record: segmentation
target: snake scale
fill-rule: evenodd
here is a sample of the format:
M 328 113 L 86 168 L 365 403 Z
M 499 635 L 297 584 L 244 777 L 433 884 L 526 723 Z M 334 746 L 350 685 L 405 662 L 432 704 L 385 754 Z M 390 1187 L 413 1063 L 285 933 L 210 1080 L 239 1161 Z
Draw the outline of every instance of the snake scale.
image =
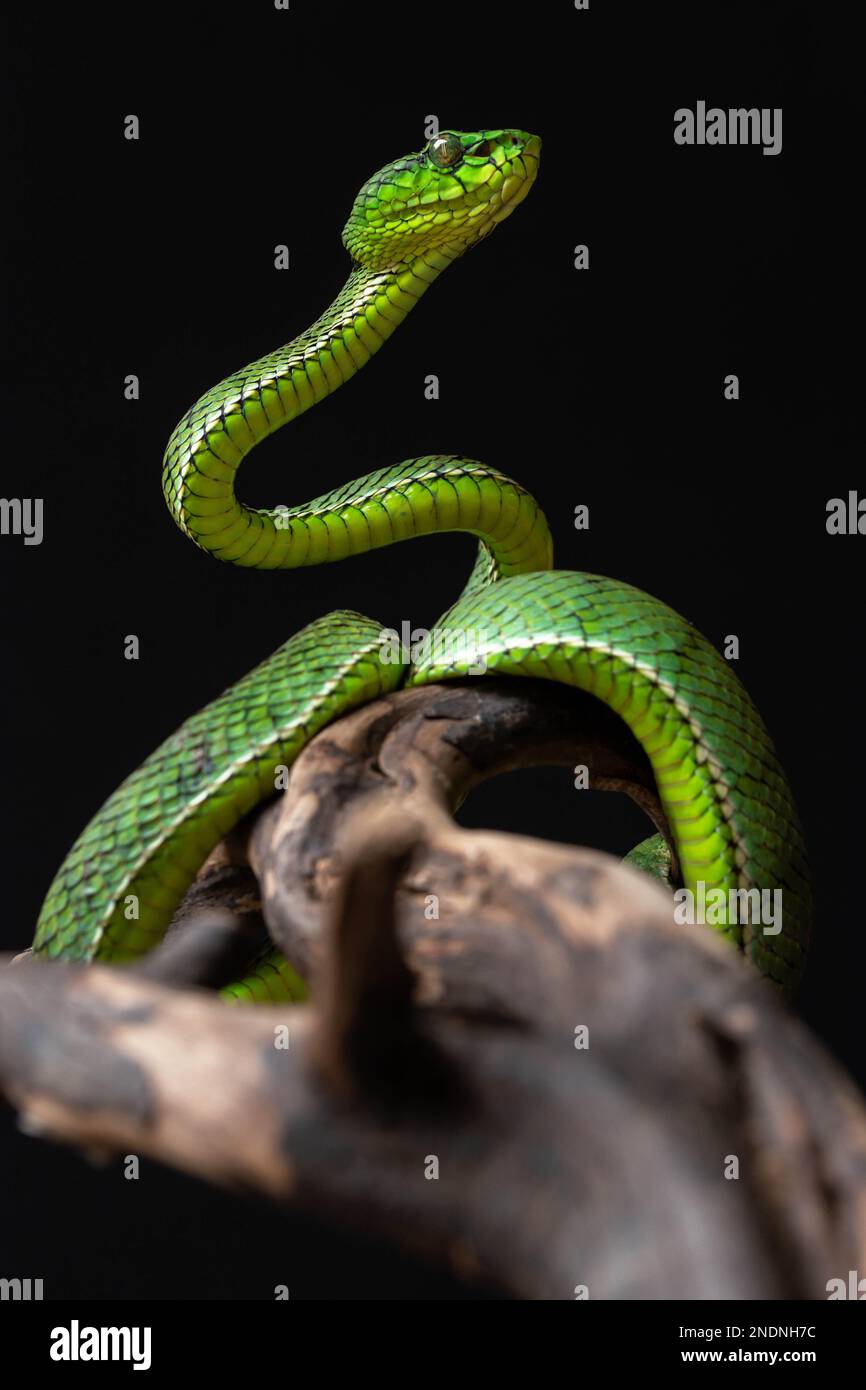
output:
M 236 472 L 253 446 L 344 384 L 381 347 L 442 272 L 510 215 L 528 194 L 538 171 L 541 141 L 517 129 L 443 133 L 369 178 L 356 197 L 342 237 L 353 264 L 342 291 L 314 324 L 285 346 L 228 377 L 201 397 L 173 430 L 164 457 L 163 487 L 169 509 L 184 534 L 211 555 L 240 566 L 286 569 L 330 562 L 413 537 L 443 531 L 465 531 L 479 538 L 477 560 L 464 591 L 446 615 L 448 631 L 475 633 L 475 653 L 431 650 L 410 664 L 383 660 L 381 625 L 352 611 L 337 611 L 312 623 L 168 738 L 111 796 L 74 844 L 48 891 L 33 940 L 35 954 L 87 961 L 129 961 L 157 943 L 206 855 L 238 820 L 274 791 L 275 767 L 290 764 L 315 733 L 334 718 L 401 686 L 465 677 L 480 653 L 487 673 L 557 680 L 597 696 L 624 719 L 649 757 L 686 888 L 781 890 L 784 924 L 770 932 L 728 910 L 715 925 L 779 987 L 792 989 L 801 973 L 809 929 L 810 892 L 803 840 L 790 791 L 758 712 L 727 662 L 691 625 L 662 603 L 629 585 L 596 575 L 552 570 L 552 540 L 545 517 L 529 491 L 490 467 L 456 455 L 427 456 L 377 471 L 302 505 L 265 510 L 242 505 L 235 495 Z M 272 950 L 224 994 L 233 999 L 297 998 L 303 986 L 284 959 Z

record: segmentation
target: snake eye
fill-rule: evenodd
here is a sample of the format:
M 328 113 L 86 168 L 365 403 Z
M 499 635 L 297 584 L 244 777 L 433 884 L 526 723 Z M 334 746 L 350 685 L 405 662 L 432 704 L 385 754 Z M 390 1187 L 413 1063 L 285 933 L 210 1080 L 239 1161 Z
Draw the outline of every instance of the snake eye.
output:
M 442 134 L 431 140 L 428 146 L 428 154 L 431 161 L 437 168 L 450 169 L 459 163 L 463 156 L 463 144 L 455 134 Z

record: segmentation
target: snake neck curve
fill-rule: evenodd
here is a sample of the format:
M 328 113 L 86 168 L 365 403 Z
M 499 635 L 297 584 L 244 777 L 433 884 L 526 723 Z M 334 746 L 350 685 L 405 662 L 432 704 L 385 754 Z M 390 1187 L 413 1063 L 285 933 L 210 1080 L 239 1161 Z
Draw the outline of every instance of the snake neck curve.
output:
M 255 445 L 338 389 L 369 361 L 458 253 L 427 250 L 424 255 L 381 270 L 354 267 L 335 300 L 311 326 L 286 345 L 228 377 L 198 399 L 172 432 L 163 461 L 163 491 L 179 528 L 198 545 L 221 560 L 252 568 L 290 568 L 325 563 L 422 534 L 448 530 L 468 531 L 480 538 L 479 556 L 468 585 L 472 589 L 504 575 L 551 567 L 552 545 L 546 521 L 530 493 L 494 470 L 453 455 L 430 456 L 386 467 L 302 505 L 255 509 L 238 501 L 234 482 L 242 461 Z
M 181 530 L 201 547 L 223 560 L 255 567 L 280 567 L 303 563 L 288 522 L 316 505 L 255 509 L 237 501 L 234 480 L 243 460 L 256 444 L 327 397 L 357 373 L 397 328 L 449 262 L 438 256 L 439 266 L 421 258 L 379 271 L 355 266 L 335 299 L 311 326 L 284 346 L 242 368 L 202 395 L 178 423 L 167 445 L 163 468 L 163 489 L 170 509 Z

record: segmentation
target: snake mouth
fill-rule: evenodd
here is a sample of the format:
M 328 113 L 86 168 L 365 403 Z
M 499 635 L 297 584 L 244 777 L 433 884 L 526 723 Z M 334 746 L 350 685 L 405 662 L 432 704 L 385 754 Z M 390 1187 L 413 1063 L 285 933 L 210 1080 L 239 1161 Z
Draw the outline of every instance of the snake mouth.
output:
M 542 142 L 539 136 L 512 128 L 465 133 L 443 132 L 423 150 L 395 161 L 374 174 L 359 190 L 343 232 L 343 242 L 356 264 L 369 270 L 380 270 L 430 251 L 452 259 L 483 239 L 523 201 L 537 177 Z

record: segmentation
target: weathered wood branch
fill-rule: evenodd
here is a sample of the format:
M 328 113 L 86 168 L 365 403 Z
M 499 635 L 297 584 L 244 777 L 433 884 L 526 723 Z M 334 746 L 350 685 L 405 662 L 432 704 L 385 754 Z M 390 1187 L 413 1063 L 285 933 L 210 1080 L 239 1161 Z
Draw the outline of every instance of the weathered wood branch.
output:
M 570 1298 L 584 1285 L 592 1298 L 826 1297 L 826 1281 L 866 1265 L 866 1114 L 852 1086 L 761 981 L 706 929 L 675 927 L 666 890 L 606 855 L 456 826 L 450 813 L 475 784 L 503 769 L 540 762 L 587 763 L 593 783 L 628 789 L 662 825 L 649 768 L 627 730 L 599 704 L 552 685 L 487 681 L 400 693 L 347 717 L 318 736 L 295 764 L 288 793 L 235 834 L 207 864 L 160 950 L 133 970 L 23 962 L 0 972 L 0 1083 L 30 1128 L 83 1147 L 150 1154 L 220 1184 L 249 1188 L 386 1238 L 519 1297 Z M 293 1008 L 227 1008 L 210 990 L 261 944 L 263 919 L 278 946 L 312 982 L 311 1004 Z

